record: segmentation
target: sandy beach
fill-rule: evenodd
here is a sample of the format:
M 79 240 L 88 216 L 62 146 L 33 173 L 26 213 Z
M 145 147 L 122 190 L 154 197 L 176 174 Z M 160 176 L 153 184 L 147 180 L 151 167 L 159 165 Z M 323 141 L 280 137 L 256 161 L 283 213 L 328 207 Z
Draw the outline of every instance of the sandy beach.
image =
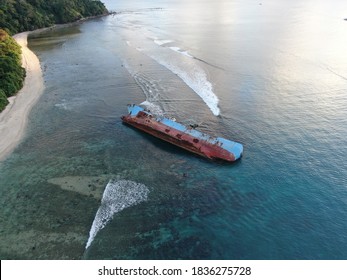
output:
M 22 64 L 26 71 L 26 76 L 23 88 L 17 93 L 17 95 L 9 99 L 10 103 L 0 114 L 0 161 L 4 160 L 14 149 L 21 141 L 25 132 L 29 112 L 40 96 L 43 92 L 44 86 L 43 77 L 39 60 L 35 54 L 27 47 L 27 38 L 30 32 L 24 32 L 15 35 L 14 38 L 22 47 Z

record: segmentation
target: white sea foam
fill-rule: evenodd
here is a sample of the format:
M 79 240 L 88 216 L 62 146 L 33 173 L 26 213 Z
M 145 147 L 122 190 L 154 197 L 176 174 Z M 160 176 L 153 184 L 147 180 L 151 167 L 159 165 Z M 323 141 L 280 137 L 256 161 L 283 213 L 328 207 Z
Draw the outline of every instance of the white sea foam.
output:
M 158 116 L 163 116 L 164 114 L 163 110 L 157 105 L 153 103 L 148 101 L 149 100 L 147 100 L 143 102 L 139 105 L 142 105 L 148 110 L 154 114 Z
M 71 98 L 71 99 L 67 101 L 66 99 L 62 99 L 60 103 L 58 103 L 54 104 L 55 107 L 63 110 L 70 111 L 74 110 L 77 107 L 79 107 L 85 104 L 85 100 L 80 98 Z
M 58 103 L 54 105 L 55 107 L 65 110 L 70 110 L 69 106 L 68 108 L 68 103 Z
M 113 218 L 114 214 L 119 212 L 129 207 L 140 203 L 147 200 L 149 189 L 145 185 L 131 181 L 125 180 L 116 181 L 110 180 L 106 187 L 102 197 L 101 204 L 97 212 L 91 228 L 89 234 L 89 238 L 86 245 L 86 249 L 90 246 L 98 232 L 106 226 L 109 221 Z
M 171 40 L 159 40 L 157 39 L 153 41 L 155 42 L 155 43 L 160 46 L 166 44 L 174 42 Z
M 208 81 L 207 76 L 203 69 L 196 65 L 189 71 L 184 71 L 181 67 L 177 65 L 175 61 L 170 62 L 169 60 L 152 54 L 148 54 L 149 56 L 160 64 L 168 69 L 179 77 L 195 92 L 199 95 L 212 112 L 213 114 L 217 116 L 220 114 L 220 110 L 218 106 L 219 100 L 213 91 L 213 85 Z
M 160 83 L 142 73 L 138 72 L 135 71 L 133 67 L 130 66 L 128 62 L 124 60 L 123 64 L 127 70 L 132 76 L 145 95 L 146 99 L 145 101 L 140 104 L 146 107 L 146 108 L 152 112 L 157 115 L 163 115 L 164 113 L 160 106 L 154 103 L 156 103 L 160 101 L 160 94 L 163 90 L 163 89 Z
M 188 52 L 183 50 L 178 47 L 170 47 L 170 49 L 174 51 L 184 55 L 191 58 L 195 58 L 193 56 L 188 53 Z
M 194 57 L 186 51 L 178 47 L 161 47 L 161 45 L 172 42 L 172 40 L 162 40 L 155 38 L 153 45 L 153 40 L 145 40 L 142 34 L 138 34 L 137 42 L 142 46 L 134 48 L 138 51 L 148 56 L 175 74 L 197 94 L 206 104 L 213 114 L 217 116 L 220 114 L 220 110 L 218 106 L 219 102 L 217 95 L 213 91 L 213 87 L 207 76 L 206 72 L 199 66 L 198 61 L 206 62 L 200 59 Z M 141 80 L 136 77 L 139 71 L 134 71 L 135 66 L 130 68 L 129 65 L 125 64 L 129 72 L 135 79 L 143 90 L 146 96 L 146 100 L 153 103 L 159 100 L 154 93 L 153 88 L 151 88 L 152 92 L 147 89 L 147 85 L 143 84 Z M 171 52 L 173 51 L 182 56 L 180 59 Z M 145 37 L 149 39 L 149 36 Z
M 150 102 L 155 102 L 159 101 L 160 95 L 160 93 L 163 89 L 159 83 L 142 73 L 137 72 L 139 73 L 132 74 L 136 82 L 142 90 L 146 97 L 146 100 Z

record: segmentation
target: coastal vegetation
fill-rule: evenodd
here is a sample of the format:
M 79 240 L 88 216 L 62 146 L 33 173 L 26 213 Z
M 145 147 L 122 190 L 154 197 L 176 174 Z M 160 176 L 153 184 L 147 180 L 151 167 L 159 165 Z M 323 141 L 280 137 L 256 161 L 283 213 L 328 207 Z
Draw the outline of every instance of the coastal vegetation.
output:
M 43 0 L 0 0 L 0 27 L 6 30 L 9 34 L 13 34 L 24 31 L 28 31 L 53 25 L 54 24 L 59 24 L 77 21 L 83 18 L 105 14 L 107 13 L 107 10 L 103 3 L 97 0 L 49 0 L 51 1 Z
M 20 47 L 10 35 L 25 31 L 29 31 L 58 24 L 73 22 L 84 18 L 106 14 L 108 12 L 103 3 L 98 0 L 53 0 L 49 1 L 45 0 L 0 0 L 0 112 L 5 108 L 8 103 L 7 98 L 13 95 L 22 88 L 26 70 L 21 67 L 21 51 Z
M 0 28 L 0 93 L 0 112 L 4 109 L 8 103 L 7 98 L 13 95 L 22 88 L 25 75 L 25 70 L 21 66 L 21 48 L 16 42 L 7 32 Z

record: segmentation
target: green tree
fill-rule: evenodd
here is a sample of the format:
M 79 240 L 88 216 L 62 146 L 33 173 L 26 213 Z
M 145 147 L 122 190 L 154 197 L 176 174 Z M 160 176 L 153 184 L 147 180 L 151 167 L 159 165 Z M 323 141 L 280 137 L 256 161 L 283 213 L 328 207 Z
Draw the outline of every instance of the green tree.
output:
M 6 107 L 9 102 L 8 101 L 6 96 L 4 92 L 0 89 L 0 112 Z
M 25 75 L 25 70 L 21 66 L 21 48 L 11 36 L 4 30 L 0 28 L 0 110 L 1 112 L 8 103 L 7 98 L 13 95 L 17 92 L 22 88 Z
M 87 17 L 100 15 L 108 13 L 105 7 L 104 4 L 97 0 L 53 0 L 49 1 L 45 0 L 0 0 L 0 28 L 4 29 L 11 34 L 49 26 L 56 23 L 63 23 L 72 22 Z
M 86 17 L 102 15 L 107 13 L 105 6 L 98 0 L 4 0 L 0 0 L 0 112 L 8 104 L 7 97 L 14 95 L 22 87 L 25 76 L 25 71 L 21 66 L 21 48 L 9 34 L 12 34 L 24 31 L 28 31 L 44 27 L 50 26 L 56 23 L 66 23 L 75 21 Z

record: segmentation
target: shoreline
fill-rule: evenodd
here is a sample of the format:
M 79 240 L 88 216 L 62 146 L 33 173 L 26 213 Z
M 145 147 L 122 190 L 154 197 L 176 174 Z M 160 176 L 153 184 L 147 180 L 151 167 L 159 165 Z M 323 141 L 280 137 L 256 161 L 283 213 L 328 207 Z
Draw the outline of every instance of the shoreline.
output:
M 43 74 L 40 62 L 37 56 L 27 47 L 29 35 L 33 35 L 51 31 L 54 29 L 58 29 L 80 24 L 86 21 L 97 18 L 108 16 L 113 13 L 107 13 L 107 14 L 95 16 L 87 17 L 74 22 L 62 24 L 57 24 L 39 29 L 18 33 L 12 36 L 21 47 L 22 53 L 22 66 L 26 71 L 26 76 L 24 82 L 23 88 L 17 92 L 17 94 L 8 98 L 9 103 L 6 107 L 0 114 L 0 163 L 6 159 L 23 139 L 26 129 L 29 114 L 32 108 L 37 102 L 44 90 L 44 85 Z
M 24 67 L 26 71 L 26 75 L 23 87 L 16 95 L 9 98 L 9 103 L 6 107 L 0 114 L 0 162 L 6 159 L 13 151 L 22 140 L 25 133 L 28 120 L 28 116 L 32 108 L 36 103 L 44 90 L 44 86 L 43 75 L 39 59 L 27 46 L 28 35 L 34 32 L 27 31 L 14 35 L 13 37 L 22 49 L 22 67 Z

